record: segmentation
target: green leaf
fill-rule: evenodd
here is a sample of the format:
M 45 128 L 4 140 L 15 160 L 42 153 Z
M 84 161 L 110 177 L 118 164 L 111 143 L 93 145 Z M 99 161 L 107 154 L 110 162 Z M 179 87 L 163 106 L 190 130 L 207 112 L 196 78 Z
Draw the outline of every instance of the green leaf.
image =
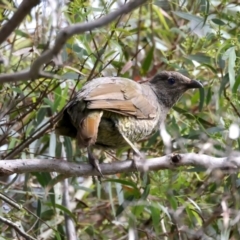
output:
M 169 27 L 161 10 L 162 9 L 157 6 L 153 4 L 152 6 L 154 11 L 155 11 L 159 19 L 161 25 L 168 31 L 169 31 Z
M 235 67 L 236 55 L 235 48 L 234 46 L 229 48 L 228 48 L 226 52 L 224 53 L 223 58 L 225 60 L 229 59 L 228 60 L 228 70 L 229 78 L 230 88 L 233 89 L 235 82 Z
M 56 158 L 61 158 L 62 152 L 62 143 L 58 141 L 56 145 L 55 154 L 56 154 Z
M 38 199 L 37 203 L 37 207 L 36 214 L 39 218 L 41 217 L 42 205 L 40 200 Z M 39 231 L 40 221 L 37 221 L 36 226 L 35 224 L 34 229 L 37 233 Z
M 205 55 L 201 53 L 197 53 L 199 54 L 191 55 L 187 55 L 185 58 L 196 61 L 202 64 L 206 64 L 211 65 L 212 61 L 212 57 L 211 59 L 210 57 Z
M 233 93 L 237 93 L 237 91 L 240 85 L 240 74 L 236 79 L 235 83 L 232 90 Z
M 62 76 L 63 79 L 68 79 L 75 80 L 79 78 L 79 74 L 78 74 L 74 72 L 66 72 L 68 73 L 64 73 Z
M 215 19 L 211 19 L 212 21 L 213 22 L 218 25 L 223 26 L 221 25 L 225 25 L 225 21 L 224 23 L 222 20 L 214 18 Z
M 178 112 L 186 116 L 187 117 L 189 118 L 187 119 L 195 119 L 195 116 L 193 115 L 187 111 L 183 109 L 176 106 L 174 106 L 173 109 Z
M 48 220 L 52 219 L 52 217 L 53 217 L 55 213 L 54 209 L 48 209 L 44 211 L 41 213 L 41 219 L 45 221 Z
M 43 187 L 47 186 L 50 181 L 51 181 L 51 177 L 50 173 L 40 172 L 39 173 L 37 172 L 31 174 L 35 176 L 36 176 L 36 177 L 38 181 L 41 185 Z
M 173 11 L 174 14 L 184 19 L 191 21 L 204 22 L 203 18 L 201 18 L 195 15 L 190 14 L 185 12 Z
M 202 4 L 202 11 L 205 11 L 204 15 L 205 17 L 204 16 L 204 21 L 203 25 L 205 25 L 209 14 L 210 4 L 209 5 L 209 0 L 205 0 L 205 4 Z
M 49 106 L 50 106 L 53 111 L 54 108 L 54 104 L 50 99 L 46 98 L 44 98 L 44 102 Z
M 15 32 L 16 35 L 26 38 L 30 38 L 31 39 L 30 35 L 29 34 L 22 31 L 18 29 L 16 29 Z
M 146 200 L 150 192 L 150 185 L 149 184 L 144 188 L 144 192 L 142 194 L 141 199 Z
M 221 58 L 223 57 L 219 57 L 218 62 L 217 62 L 219 67 L 222 69 L 224 69 L 226 64 L 226 61 Z
M 73 155 L 73 152 L 71 138 L 69 137 L 64 137 L 64 144 L 66 152 L 66 156 L 68 159 L 72 159 Z
M 63 213 L 68 215 L 70 217 L 76 222 L 78 221 L 76 220 L 74 212 L 72 212 L 64 206 L 59 204 L 55 204 L 56 208 L 57 208 L 63 211 Z
M 157 233 L 159 233 L 160 216 L 160 209 L 158 207 L 154 206 L 150 206 L 149 209 L 150 207 L 152 221 L 153 223 L 154 231 Z
M 43 120 L 46 114 L 46 108 L 42 108 L 38 111 L 37 116 L 37 124 L 40 124 Z
M 130 203 L 131 202 L 135 199 L 134 195 L 131 195 L 127 197 L 123 204 L 122 204 L 117 208 L 116 213 L 116 217 L 119 216 Z
M 201 63 L 200 67 L 201 65 L 201 67 L 204 66 L 210 69 L 213 73 L 217 74 L 217 70 L 215 66 L 214 68 L 212 65 L 204 63 Z
M 20 88 L 16 87 L 13 87 L 12 90 L 13 91 L 20 94 L 23 94 L 23 92 Z
M 143 74 L 145 75 L 148 71 L 150 67 L 153 60 L 153 58 L 154 48 L 152 47 L 149 52 L 148 52 L 146 57 L 142 65 Z
M 136 183 L 122 179 L 108 179 L 103 182 L 110 182 L 119 183 L 123 185 L 132 187 L 136 190 L 138 191 L 138 189 L 136 185 Z
M 61 240 L 62 239 L 60 233 L 58 233 L 58 231 L 53 232 L 55 233 L 56 240 Z M 62 235 L 63 235 L 63 234 L 62 233 Z
M 62 91 L 59 85 L 54 91 L 54 97 L 55 95 L 53 106 L 53 111 L 56 111 L 57 107 L 58 107 L 62 97 Z
M 134 215 L 136 218 L 140 217 L 144 211 L 145 207 L 143 204 L 138 204 L 134 206 L 133 206 L 131 210 L 131 211 Z
M 228 84 L 229 80 L 229 74 L 226 74 L 222 79 L 219 91 L 219 97 L 221 97 L 222 92 L 223 92 L 226 85 Z
M 200 88 L 199 90 L 200 96 L 199 107 L 199 111 L 202 111 L 202 109 L 204 105 L 205 96 L 205 92 L 204 88 Z
M 178 202 L 175 196 L 171 194 L 168 195 L 168 200 L 171 206 L 171 209 L 172 207 L 175 211 L 176 210 L 178 206 Z
M 212 97 L 212 88 L 210 88 L 212 87 L 208 88 L 207 93 L 206 100 L 206 104 L 207 106 L 210 102 Z
M 198 166 L 197 167 L 193 167 L 185 170 L 187 172 L 206 172 L 206 168 Z

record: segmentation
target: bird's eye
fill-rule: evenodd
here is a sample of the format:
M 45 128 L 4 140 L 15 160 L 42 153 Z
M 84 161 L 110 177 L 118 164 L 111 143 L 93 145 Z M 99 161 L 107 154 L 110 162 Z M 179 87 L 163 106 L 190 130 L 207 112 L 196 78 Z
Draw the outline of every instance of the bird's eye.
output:
M 169 77 L 171 78 L 168 78 L 168 82 L 171 86 L 172 85 L 175 83 L 175 79 L 173 77 Z

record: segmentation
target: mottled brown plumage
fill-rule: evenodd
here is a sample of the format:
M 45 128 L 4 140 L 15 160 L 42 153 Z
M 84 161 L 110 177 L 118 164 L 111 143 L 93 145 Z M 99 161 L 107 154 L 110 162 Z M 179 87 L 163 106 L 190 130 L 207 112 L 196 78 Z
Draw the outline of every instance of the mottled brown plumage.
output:
M 192 88 L 199 88 L 203 86 L 197 81 L 188 78 L 177 72 L 167 72 L 165 71 L 158 74 L 148 82 L 140 84 L 132 80 L 118 77 L 106 77 L 94 79 L 86 83 L 83 87 L 67 105 L 64 110 L 62 119 L 56 124 L 56 133 L 77 139 L 79 147 L 88 147 L 89 162 L 101 173 L 97 160 L 91 153 L 90 146 L 94 145 L 100 147 L 114 149 L 129 145 L 133 148 L 134 152 L 140 155 L 140 153 L 133 143 L 146 138 L 150 136 L 158 129 L 160 124 L 164 121 L 169 110 L 186 90 Z

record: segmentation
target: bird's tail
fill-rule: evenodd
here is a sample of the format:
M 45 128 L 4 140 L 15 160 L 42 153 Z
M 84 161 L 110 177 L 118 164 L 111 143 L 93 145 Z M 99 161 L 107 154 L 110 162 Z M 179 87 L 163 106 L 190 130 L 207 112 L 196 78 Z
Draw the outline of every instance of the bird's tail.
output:
M 94 144 L 96 142 L 98 133 L 98 128 L 101 120 L 102 114 L 103 116 L 103 111 L 95 110 L 96 111 L 91 110 L 86 114 L 85 114 L 84 118 L 79 121 L 77 136 L 77 140 L 80 147 L 87 147 Z

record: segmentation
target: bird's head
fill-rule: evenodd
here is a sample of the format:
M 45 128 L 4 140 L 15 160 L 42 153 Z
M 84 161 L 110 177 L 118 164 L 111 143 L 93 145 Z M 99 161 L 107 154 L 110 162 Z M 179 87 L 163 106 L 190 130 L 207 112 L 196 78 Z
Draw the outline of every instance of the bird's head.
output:
M 164 71 L 156 75 L 150 80 L 150 84 L 157 96 L 160 102 L 164 104 L 166 107 L 170 108 L 174 105 L 184 92 L 188 90 L 189 89 L 198 88 L 202 88 L 203 86 L 199 81 L 190 79 L 180 73 L 172 71 Z

